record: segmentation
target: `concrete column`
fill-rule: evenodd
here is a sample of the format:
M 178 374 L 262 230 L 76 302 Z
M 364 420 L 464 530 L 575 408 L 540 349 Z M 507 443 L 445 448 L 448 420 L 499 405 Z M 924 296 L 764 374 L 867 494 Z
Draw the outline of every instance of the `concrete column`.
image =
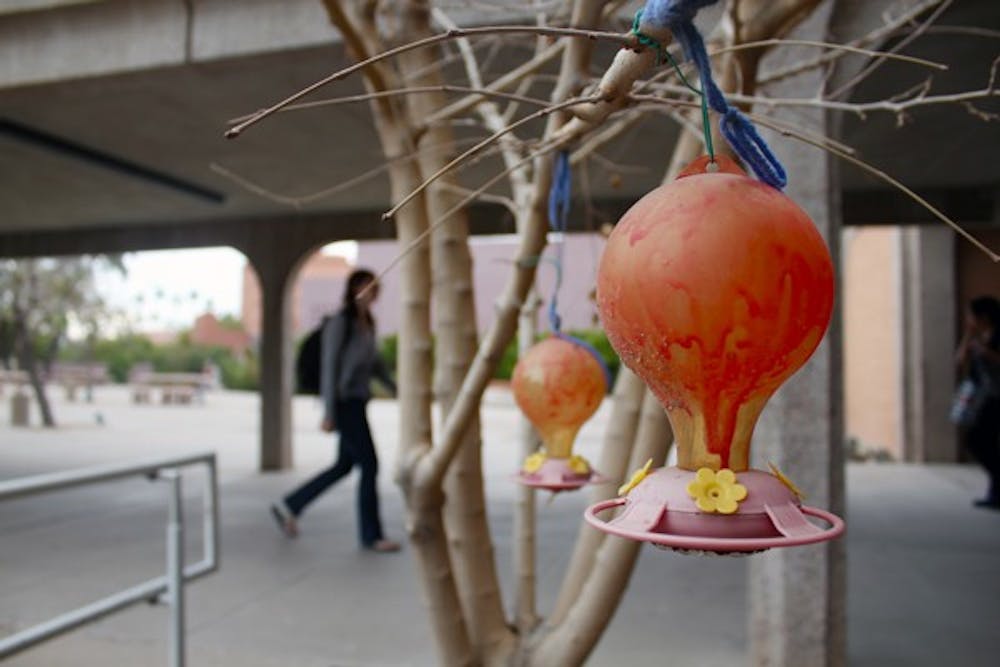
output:
M 261 337 L 259 346 L 260 360 L 260 471 L 282 470 L 292 467 L 291 425 L 292 365 L 291 361 L 292 353 L 289 326 L 290 303 L 288 297 L 293 271 L 291 262 L 281 262 L 272 257 L 259 261 L 251 257 L 261 285 L 262 313 Z
M 749 635 L 751 664 L 773 667 L 834 667 L 846 664 L 845 573 L 845 548 L 842 540 L 807 547 L 776 549 L 749 559 Z M 778 391 L 765 409 L 754 435 L 753 465 L 766 468 L 767 461 L 775 463 L 808 495 L 808 503 L 844 515 L 842 356 L 842 335 L 839 299 L 828 334 L 810 361 Z M 772 135 L 767 136 L 791 176 L 786 193 L 810 215 L 827 242 L 836 268 L 840 252 L 839 190 L 837 166 L 828 155 L 812 147 Z M 810 72 L 768 90 L 774 97 L 806 97 L 822 87 L 822 73 Z M 775 113 L 796 126 L 824 135 L 832 133 L 825 112 L 795 109 L 794 113 Z M 829 2 L 790 37 L 815 40 L 828 39 Z M 779 67 L 805 54 L 791 54 Z
M 903 414 L 903 449 L 905 460 L 912 462 L 955 462 L 958 458 L 956 430 L 947 418 L 955 381 L 954 352 L 956 345 L 956 324 L 955 235 L 945 226 L 922 226 L 903 229 L 901 235 L 901 288 L 902 318 L 900 336 L 902 343 L 901 386 Z

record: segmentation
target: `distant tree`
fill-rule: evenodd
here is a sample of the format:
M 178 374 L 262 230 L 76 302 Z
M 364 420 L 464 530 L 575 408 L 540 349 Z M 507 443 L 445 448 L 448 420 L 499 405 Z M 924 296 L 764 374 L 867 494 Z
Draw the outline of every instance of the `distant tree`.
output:
M 44 425 L 51 427 L 56 424 L 44 388 L 43 376 L 57 355 L 72 325 L 93 337 L 109 314 L 109 308 L 97 291 L 94 278 L 97 268 L 110 267 L 124 272 L 124 266 L 118 256 L 84 257 L 66 258 L 0 259 L 0 353 L 5 367 L 11 367 L 14 360 L 17 367 L 26 372 L 38 403 Z
M 242 320 L 231 314 L 227 314 L 218 318 L 219 324 L 224 328 L 236 331 L 245 331 Z

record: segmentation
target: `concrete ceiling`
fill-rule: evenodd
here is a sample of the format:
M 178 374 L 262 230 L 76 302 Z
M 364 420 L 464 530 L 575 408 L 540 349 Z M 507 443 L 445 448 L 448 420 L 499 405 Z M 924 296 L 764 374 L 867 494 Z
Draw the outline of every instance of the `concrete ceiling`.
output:
M 168 223 L 180 225 L 205 220 L 286 215 L 291 208 L 252 193 L 212 170 L 213 163 L 283 196 L 302 197 L 325 189 L 377 167 L 382 161 L 366 104 L 346 105 L 282 114 L 233 141 L 222 138 L 227 120 L 251 112 L 341 67 L 346 59 L 335 44 L 0 90 L 0 233 Z M 892 116 L 871 116 L 865 124 L 848 117 L 842 137 L 866 157 L 914 187 L 996 189 L 1000 179 L 1000 123 L 979 121 L 960 107 L 937 107 L 913 113 L 909 124 L 897 130 Z M 646 165 L 645 172 L 624 171 L 624 188 L 611 188 L 608 168 L 595 164 L 590 172 L 595 197 L 632 198 L 660 180 L 676 130 L 661 116 L 653 116 L 605 152 L 605 156 L 628 165 Z M 952 70 L 935 78 L 934 93 L 985 87 L 998 40 L 943 32 L 924 36 L 906 52 L 948 62 Z M 309 214 L 384 210 L 388 200 L 387 182 L 380 176 L 303 207 Z M 911 66 L 886 65 L 859 89 L 856 99 L 874 99 L 903 90 L 925 74 Z M 944 24 L 1000 27 L 1000 2 L 957 2 Z M 845 169 L 845 187 L 850 190 L 878 189 L 882 186 L 852 169 Z M 468 172 L 469 184 L 483 180 L 496 166 L 487 162 Z M 358 78 L 331 88 L 329 95 L 361 92 Z M 102 164 L 80 154 L 92 151 L 107 157 Z M 1000 112 L 995 100 L 976 105 L 987 111 Z M 164 185 L 164 178 L 187 184 Z M 138 177 L 132 166 L 147 172 Z
M 842 139 L 860 150 L 861 157 L 885 169 L 913 187 L 1000 187 L 1000 91 L 1000 74 L 998 70 L 994 97 L 973 103 L 979 111 L 993 114 L 992 122 L 976 117 L 960 104 L 941 104 L 914 109 L 907 113 L 904 124 L 899 127 L 895 114 L 875 113 L 862 120 L 851 113 L 845 116 Z M 934 28 L 904 48 L 901 53 L 943 63 L 950 68 L 945 72 L 938 72 L 896 61 L 886 63 L 852 93 L 852 101 L 863 102 L 891 98 L 922 84 L 933 74 L 933 82 L 927 94 L 931 96 L 947 95 L 988 88 L 991 66 L 1000 55 L 1000 3 L 995 0 L 965 0 L 954 4 L 940 19 Z M 847 171 L 847 186 L 854 189 L 880 187 L 872 178 L 859 174 L 852 168 Z M 896 40 L 884 45 L 892 48 Z

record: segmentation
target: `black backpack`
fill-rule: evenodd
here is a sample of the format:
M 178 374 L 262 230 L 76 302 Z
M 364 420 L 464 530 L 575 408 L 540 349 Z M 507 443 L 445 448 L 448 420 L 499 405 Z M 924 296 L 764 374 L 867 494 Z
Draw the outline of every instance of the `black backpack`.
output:
M 295 364 L 296 380 L 296 392 L 302 394 L 319 395 L 321 385 L 320 381 L 322 342 L 322 332 L 331 316 L 325 316 L 318 327 L 306 336 L 299 348 Z M 338 354 L 337 367 L 350 335 L 350 318 L 346 318 L 345 329 Z

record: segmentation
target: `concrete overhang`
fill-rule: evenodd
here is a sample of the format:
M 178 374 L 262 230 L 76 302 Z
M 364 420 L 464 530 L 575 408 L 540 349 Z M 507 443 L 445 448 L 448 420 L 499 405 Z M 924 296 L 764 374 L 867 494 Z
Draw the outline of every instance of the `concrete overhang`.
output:
M 325 107 L 279 115 L 232 141 L 222 138 L 227 120 L 254 111 L 334 71 L 348 62 L 318 0 L 231 2 L 224 0 L 124 0 L 113 2 L 19 1 L 20 11 L 0 15 L 0 238 L 64 231 L 160 228 L 251 220 L 343 220 L 340 236 L 357 238 L 385 236 L 376 215 L 388 206 L 388 182 L 382 174 L 296 208 L 250 192 L 211 165 L 285 197 L 306 197 L 378 168 L 383 162 L 366 104 Z M 978 120 L 958 105 L 915 110 L 901 129 L 893 116 L 870 115 L 866 122 L 846 116 L 841 138 L 864 157 L 913 187 L 943 193 L 970 192 L 969 201 L 981 202 L 969 219 L 995 221 L 997 185 L 1000 181 L 1000 123 Z M 673 122 L 654 114 L 603 151 L 610 163 L 594 164 L 588 173 L 593 199 L 607 202 L 609 215 L 659 182 L 677 131 Z M 952 70 L 936 77 L 934 92 L 951 92 L 985 87 L 996 40 L 941 32 L 924 35 L 907 52 L 948 63 Z M 856 99 L 878 99 L 920 81 L 926 73 L 905 65 L 886 64 L 856 92 Z M 885 203 L 885 186 L 849 167 L 844 167 L 845 202 L 858 202 L 848 222 L 871 222 L 864 198 Z M 946 18 L 949 25 L 1000 26 L 1000 4 L 993 1 L 957 3 Z M 462 174 L 468 185 L 480 183 L 500 167 L 488 158 Z M 516 45 L 494 62 L 488 76 L 499 75 L 527 53 Z M 354 77 L 310 98 L 360 93 L 360 80 Z M 880 222 L 908 222 L 889 208 Z M 977 104 L 984 112 L 999 111 L 994 100 Z M 372 227 L 358 223 L 369 213 Z M 598 54 L 601 64 L 609 58 L 609 51 Z

